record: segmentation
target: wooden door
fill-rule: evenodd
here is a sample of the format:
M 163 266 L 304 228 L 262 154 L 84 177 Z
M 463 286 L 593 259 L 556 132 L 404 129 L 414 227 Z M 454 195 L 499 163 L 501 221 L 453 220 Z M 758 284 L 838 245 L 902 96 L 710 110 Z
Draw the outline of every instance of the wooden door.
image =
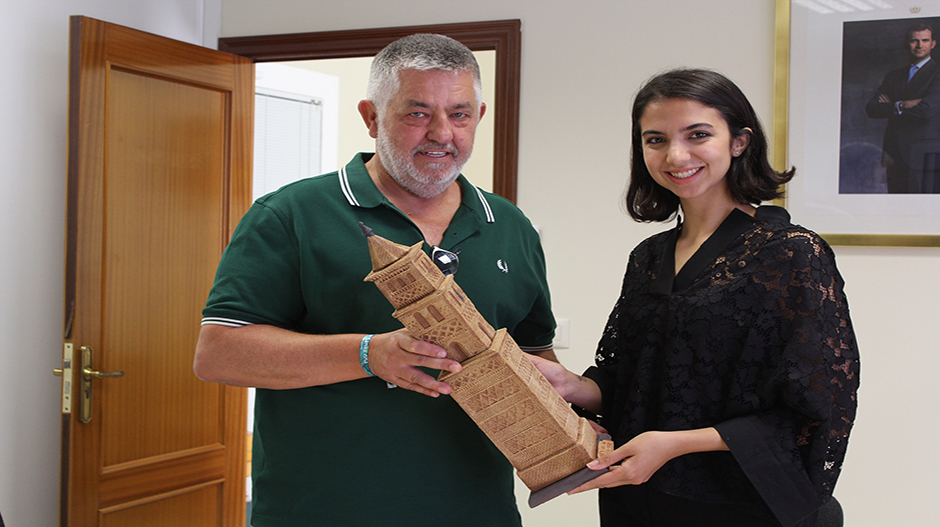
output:
M 65 349 L 73 348 L 70 381 L 71 413 L 63 413 L 62 527 L 233 526 L 245 525 L 245 427 L 246 395 L 243 389 L 202 382 L 191 371 L 202 308 L 222 251 L 236 223 L 250 203 L 254 68 L 251 60 L 84 17 L 71 18 L 69 148 Z M 81 350 L 93 350 L 92 371 L 124 371 L 124 377 L 91 378 L 92 407 L 83 423 Z

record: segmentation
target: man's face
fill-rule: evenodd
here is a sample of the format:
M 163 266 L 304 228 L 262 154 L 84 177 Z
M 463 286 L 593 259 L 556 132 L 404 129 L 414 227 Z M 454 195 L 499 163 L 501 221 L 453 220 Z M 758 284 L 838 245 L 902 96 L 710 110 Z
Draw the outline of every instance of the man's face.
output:
M 467 72 L 404 70 L 399 73 L 400 88 L 378 119 L 378 126 L 375 134 L 377 155 L 384 168 L 397 183 L 414 195 L 427 198 L 439 195 L 458 177 L 463 166 L 471 156 L 476 128 L 485 108 L 476 101 L 472 74 Z
M 936 42 L 933 38 L 930 30 L 912 32 L 908 41 L 909 50 L 911 54 L 913 63 L 919 62 L 928 57 L 935 46 Z

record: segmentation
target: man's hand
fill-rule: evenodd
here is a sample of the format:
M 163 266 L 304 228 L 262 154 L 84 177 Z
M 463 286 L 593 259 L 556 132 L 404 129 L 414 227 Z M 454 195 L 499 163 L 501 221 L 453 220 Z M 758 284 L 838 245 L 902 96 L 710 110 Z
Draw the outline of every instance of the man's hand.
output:
M 374 335 L 369 344 L 369 367 L 375 375 L 399 387 L 417 392 L 432 397 L 437 397 L 442 394 L 446 395 L 451 393 L 451 387 L 445 383 L 440 382 L 420 369 L 420 367 L 456 372 L 461 371 L 461 365 L 456 361 L 446 358 L 446 350 L 438 346 L 425 341 L 413 338 L 405 328 L 394 332 Z
M 908 109 L 918 105 L 922 100 L 923 99 L 913 99 L 911 100 L 907 100 L 901 101 L 901 108 L 904 109 Z
M 889 103 L 893 102 L 888 96 L 884 94 L 880 94 L 878 97 L 878 102 L 883 103 Z

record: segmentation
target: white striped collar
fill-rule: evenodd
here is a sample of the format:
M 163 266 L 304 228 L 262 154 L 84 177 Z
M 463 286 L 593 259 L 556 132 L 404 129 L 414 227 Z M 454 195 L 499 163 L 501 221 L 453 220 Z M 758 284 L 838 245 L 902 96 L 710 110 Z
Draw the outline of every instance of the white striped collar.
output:
M 338 173 L 341 189 L 344 195 L 351 206 L 359 207 L 360 205 L 353 192 L 349 182 L 347 171 L 345 166 L 343 166 Z
M 473 187 L 484 210 L 486 218 L 487 223 L 495 223 L 495 218 L 491 208 L 482 191 L 482 190 L 475 186 Z
M 458 181 L 464 190 L 469 187 L 473 189 L 482 209 L 482 213 L 485 218 L 487 223 L 495 223 L 495 216 L 489 203 L 481 189 L 471 184 L 461 175 Z M 361 207 L 363 206 L 356 196 L 350 183 L 349 175 L 344 165 L 338 172 L 338 178 L 342 193 L 350 205 L 356 207 Z

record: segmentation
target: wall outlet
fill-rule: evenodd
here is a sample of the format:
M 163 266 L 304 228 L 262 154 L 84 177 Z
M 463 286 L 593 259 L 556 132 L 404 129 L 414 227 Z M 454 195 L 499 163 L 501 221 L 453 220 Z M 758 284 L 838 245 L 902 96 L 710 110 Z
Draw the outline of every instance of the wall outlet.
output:
M 570 323 L 569 319 L 556 319 L 556 326 L 553 344 L 554 349 L 565 349 L 569 348 L 570 330 Z

